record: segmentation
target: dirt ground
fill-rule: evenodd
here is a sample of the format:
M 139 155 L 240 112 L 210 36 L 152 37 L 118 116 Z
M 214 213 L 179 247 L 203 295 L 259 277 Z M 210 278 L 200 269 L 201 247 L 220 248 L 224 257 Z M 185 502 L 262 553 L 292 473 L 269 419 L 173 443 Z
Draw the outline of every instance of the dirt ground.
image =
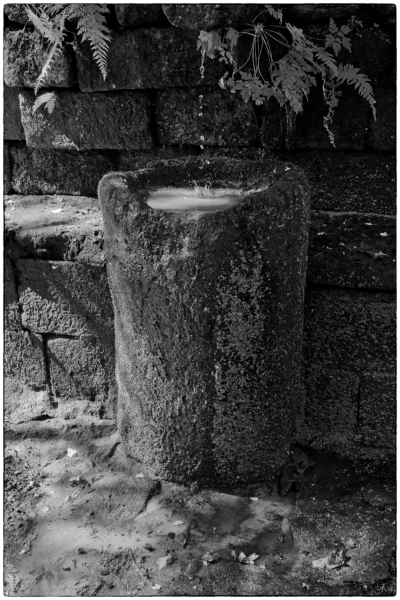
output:
M 395 595 L 395 542 L 396 517 L 395 482 L 382 474 L 379 480 L 358 472 L 351 464 L 333 455 L 293 448 L 283 480 L 231 489 L 204 490 L 151 480 L 138 463 L 128 462 L 123 456 L 112 422 L 81 418 L 67 421 L 48 419 L 5 427 L 4 594 L 8 596 L 311 596 L 370 596 Z

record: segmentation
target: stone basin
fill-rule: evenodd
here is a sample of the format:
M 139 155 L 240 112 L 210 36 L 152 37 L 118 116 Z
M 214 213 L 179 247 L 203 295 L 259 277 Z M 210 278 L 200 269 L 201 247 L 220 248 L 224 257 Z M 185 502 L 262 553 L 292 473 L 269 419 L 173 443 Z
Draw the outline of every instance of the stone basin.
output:
M 274 161 L 247 161 L 222 158 L 206 160 L 191 158 L 184 160 L 158 161 L 139 171 L 107 174 L 99 183 L 99 197 L 103 211 L 107 268 L 115 314 L 116 372 L 118 388 L 118 426 L 126 455 L 140 461 L 155 476 L 178 482 L 190 481 L 228 483 L 264 481 L 275 475 L 287 456 L 297 417 L 302 408 L 301 353 L 309 212 L 309 190 L 304 174 L 291 164 Z M 234 196 L 234 202 L 223 210 L 210 211 L 190 210 L 171 211 L 151 208 L 147 203 L 153 193 L 163 188 L 196 188 L 212 190 L 219 188 Z

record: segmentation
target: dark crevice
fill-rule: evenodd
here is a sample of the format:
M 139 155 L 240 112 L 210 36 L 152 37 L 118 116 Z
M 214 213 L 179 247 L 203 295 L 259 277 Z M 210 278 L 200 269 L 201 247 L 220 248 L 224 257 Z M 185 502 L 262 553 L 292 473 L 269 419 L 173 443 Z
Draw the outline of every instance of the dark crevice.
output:
M 47 414 L 44 414 L 37 416 L 30 419 L 30 421 L 43 421 L 53 419 L 54 417 Z
M 320 284 L 311 282 L 307 282 L 306 285 L 307 290 L 317 289 L 336 290 L 342 290 L 346 292 L 357 292 L 368 293 L 372 295 L 387 294 L 393 295 L 394 299 L 396 296 L 396 289 L 377 289 L 365 287 L 357 287 L 357 288 L 340 285 L 326 284 Z

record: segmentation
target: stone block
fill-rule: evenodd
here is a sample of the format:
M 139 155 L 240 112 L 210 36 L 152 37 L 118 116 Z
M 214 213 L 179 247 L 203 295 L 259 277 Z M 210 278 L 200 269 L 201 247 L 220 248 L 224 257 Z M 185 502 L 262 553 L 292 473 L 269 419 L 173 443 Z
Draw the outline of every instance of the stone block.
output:
M 17 287 L 13 266 L 11 260 L 8 258 L 4 258 L 4 320 L 3 324 L 6 329 L 12 329 L 21 330 L 21 320 L 19 304 L 18 300 Z
M 285 148 L 286 128 L 286 115 L 284 110 L 281 110 L 274 98 L 262 104 L 262 121 L 260 133 L 260 137 L 263 147 L 267 150 L 282 150 Z
M 11 21 L 25 25 L 30 22 L 24 7 L 24 4 L 8 3 L 4 5 L 4 11 L 10 21 Z
M 287 12 L 291 15 L 301 20 L 312 21 L 320 21 L 324 20 L 329 21 L 330 18 L 336 19 L 348 16 L 356 15 L 360 8 L 360 4 L 327 4 L 296 4 L 282 5 L 283 8 L 287 7 Z M 283 14 L 286 15 L 286 9 Z
M 21 116 L 28 146 L 34 147 L 70 150 L 105 149 L 143 149 L 153 147 L 150 128 L 151 112 L 151 102 L 149 94 L 141 92 L 123 92 L 119 94 L 93 94 L 75 93 L 64 91 L 57 94 L 57 103 L 52 115 L 40 108 L 33 114 L 32 108 L 35 98 L 33 94 L 23 90 L 20 95 Z
M 376 96 L 375 86 L 385 84 L 390 76 L 392 65 L 396 58 L 395 43 L 395 37 L 388 34 L 381 27 L 365 28 L 356 33 L 354 32 L 350 35 L 351 41 L 351 55 L 344 49 L 338 54 L 337 63 L 350 63 L 361 70 L 370 80 Z
M 120 26 L 125 27 L 135 26 L 135 27 L 152 25 L 157 23 L 165 18 L 162 8 L 162 5 L 156 4 L 113 4 L 117 20 Z
M 395 370 L 396 356 L 396 313 L 395 294 L 331 289 L 308 288 L 306 293 L 305 310 L 304 349 L 305 363 L 309 367 L 318 363 L 323 369 L 350 370 L 356 374 L 368 371 L 386 372 Z
M 351 438 L 354 434 L 357 423 L 359 378 L 353 373 L 342 370 L 325 370 L 315 366 L 308 371 L 305 379 L 306 391 L 305 424 L 316 435 L 324 434 L 324 436 L 342 436 Z
M 19 259 L 17 263 L 19 282 L 19 297 L 22 310 L 22 325 L 38 333 L 72 335 L 91 334 L 106 342 L 113 337 L 113 312 L 106 273 L 104 267 L 74 263 Z
M 4 53 L 3 57 L 4 65 L 4 80 L 7 85 L 13 87 L 34 87 L 36 82 L 47 59 L 49 50 L 46 50 L 42 37 L 38 31 L 28 31 L 24 30 L 9 30 L 5 32 L 4 41 Z M 76 83 L 76 78 L 72 63 L 65 51 L 61 51 L 54 60 L 43 83 L 43 87 L 73 87 Z
M 323 150 L 348 150 L 364 151 L 366 148 L 368 132 L 368 126 L 371 110 L 367 102 L 360 97 L 354 90 L 344 89 L 342 95 L 339 99 L 339 104 L 335 111 L 330 128 L 334 136 L 335 147 L 331 144 L 328 134 L 323 125 L 323 120 L 329 110 L 324 102 L 321 89 L 313 88 L 309 95 L 309 99 L 304 101 L 304 111 L 297 116 L 293 129 L 289 136 L 289 147 L 293 149 L 310 150 L 316 149 Z
M 363 441 L 366 446 L 388 447 L 395 448 L 396 440 L 396 376 L 392 373 L 365 373 L 362 378 L 360 392 L 360 430 L 363 435 Z
M 368 141 L 368 148 L 373 151 L 396 152 L 396 89 L 392 88 L 379 88 L 375 90 L 375 96 L 377 103 L 377 117 L 376 122 L 372 117 L 370 121 Z
M 73 196 L 24 196 L 15 195 L 5 198 L 5 256 L 15 259 L 20 258 L 32 258 L 61 261 L 74 261 L 101 265 L 105 265 L 105 260 L 103 252 L 103 225 L 101 213 L 97 199 Z
M 12 186 L 15 192 L 26 195 L 51 194 L 61 194 L 83 196 L 97 196 L 97 185 L 102 176 L 111 171 L 116 170 L 114 162 L 107 152 L 101 151 L 87 151 L 81 152 L 23 147 L 10 147 L 11 163 L 11 176 Z
M 396 217 L 373 214 L 338 213 L 318 211 L 312 213 L 309 235 L 309 252 L 308 257 L 307 280 L 309 284 L 313 284 L 354 288 L 362 288 L 391 291 L 396 291 Z
M 26 331 L 5 329 L 4 334 L 4 408 L 6 421 L 19 422 L 34 418 L 51 411 L 51 406 L 45 362 L 42 336 Z
M 11 166 L 10 153 L 10 149 L 6 142 L 3 146 L 3 194 L 11 194 L 13 191 L 11 180 Z
M 203 98 L 199 98 L 199 89 L 179 89 L 159 93 L 156 105 L 156 113 L 158 140 L 160 144 L 190 144 L 207 146 L 212 145 L 219 146 L 250 145 L 256 142 L 258 138 L 258 129 L 257 120 L 253 106 L 245 103 L 239 98 L 219 89 L 208 89 L 200 91 Z M 202 105 L 202 116 L 199 116 L 200 100 Z
M 294 163 L 302 169 L 307 176 L 311 186 L 312 207 L 314 210 L 377 213 L 392 215 L 396 215 L 396 155 L 365 153 L 335 152 L 290 152 L 280 157 Z
M 205 65 L 205 78 L 200 77 L 201 55 L 197 47 L 197 40 L 198 36 L 195 32 L 169 28 L 160 29 L 153 28 L 131 31 L 114 32 L 107 59 L 108 65 L 108 74 L 105 81 L 93 60 L 89 44 L 84 44 L 77 55 L 78 75 L 80 89 L 85 92 L 128 89 L 159 89 L 184 86 L 199 86 L 205 84 L 216 84 L 226 69 L 225 65 L 216 60 L 206 58 Z
M 383 23 L 387 25 L 396 25 L 396 4 L 374 4 L 373 6 L 379 18 L 382 19 Z
M 85 412 L 91 412 L 103 417 L 113 411 L 116 398 L 115 381 L 114 348 L 113 343 L 105 347 L 98 343 L 95 337 L 90 335 L 84 335 L 78 339 L 51 337 L 47 340 L 47 351 L 52 389 L 54 400 L 61 407 L 72 400 L 86 401 Z
M 162 4 L 163 11 L 171 24 L 175 27 L 186 29 L 203 30 L 210 30 L 246 24 L 251 21 L 262 12 L 263 7 L 252 4 L 248 5 L 244 4 Z
M 3 100 L 4 122 L 4 140 L 17 141 L 26 139 L 22 125 L 18 90 L 4 85 L 3 90 Z

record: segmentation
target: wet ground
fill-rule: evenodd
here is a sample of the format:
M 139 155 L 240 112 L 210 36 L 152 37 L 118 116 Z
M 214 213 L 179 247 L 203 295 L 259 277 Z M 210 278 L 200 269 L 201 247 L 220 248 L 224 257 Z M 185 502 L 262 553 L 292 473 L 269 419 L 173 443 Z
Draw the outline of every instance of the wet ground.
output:
M 239 596 L 269 595 L 302 596 L 372 596 L 395 595 L 395 566 L 396 520 L 395 482 L 382 473 L 380 479 L 358 473 L 352 465 L 334 455 L 294 448 L 283 480 L 231 489 L 204 490 L 151 480 L 138 463 L 127 462 L 122 454 L 112 422 L 81 419 L 73 421 L 51 419 L 10 426 L 5 431 L 4 592 L 6 596 Z

